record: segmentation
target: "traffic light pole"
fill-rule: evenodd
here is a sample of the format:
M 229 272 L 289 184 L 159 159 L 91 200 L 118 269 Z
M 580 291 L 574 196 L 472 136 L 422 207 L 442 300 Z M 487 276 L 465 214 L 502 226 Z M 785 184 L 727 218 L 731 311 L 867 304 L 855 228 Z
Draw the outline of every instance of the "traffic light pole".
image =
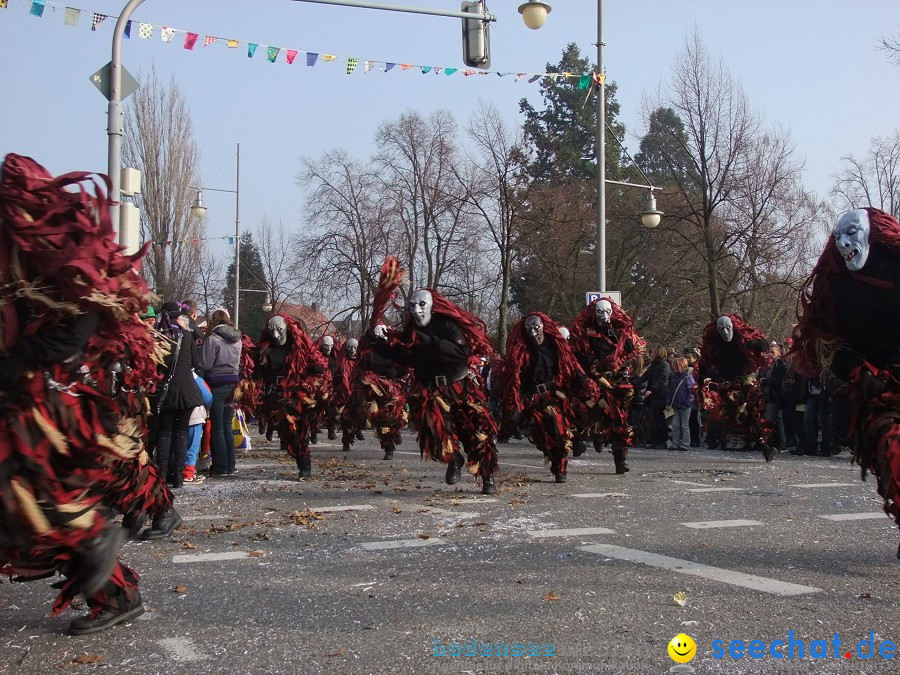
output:
M 392 11 L 457 18 L 480 20 L 488 22 L 497 22 L 497 16 L 486 13 L 472 13 L 460 11 L 449 11 L 425 8 L 416 8 L 367 2 L 361 2 L 353 0 L 292 0 L 296 2 L 306 2 L 320 4 L 334 5 L 388 11 Z

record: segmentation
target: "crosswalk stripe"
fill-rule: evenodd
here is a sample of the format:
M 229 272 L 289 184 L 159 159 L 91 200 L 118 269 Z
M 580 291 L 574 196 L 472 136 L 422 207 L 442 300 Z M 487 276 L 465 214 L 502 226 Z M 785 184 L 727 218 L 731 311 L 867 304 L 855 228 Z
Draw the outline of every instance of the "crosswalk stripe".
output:
M 716 492 L 737 491 L 741 491 L 741 488 L 729 487 L 712 487 L 708 488 L 693 488 L 687 489 L 687 492 L 700 493 Z
M 887 518 L 886 514 L 874 512 L 865 512 L 863 513 L 855 513 L 833 514 L 822 515 L 818 516 L 820 518 L 833 521 L 850 521 L 876 519 L 881 520 Z
M 684 526 L 695 529 L 709 529 L 733 527 L 753 526 L 762 525 L 763 523 L 759 521 L 751 520 L 733 519 L 735 520 L 701 521 L 680 523 Z
M 175 555 L 172 559 L 172 563 L 184 563 L 207 562 L 241 559 L 246 559 L 250 557 L 248 552 L 244 551 L 232 551 L 228 552 L 216 553 Z
M 613 534 L 615 530 L 599 528 L 573 528 L 569 529 L 539 530 L 527 531 L 528 535 L 534 538 L 541 538 L 562 537 L 601 534 Z
M 610 545 L 595 545 L 579 547 L 579 550 L 611 558 L 633 562 L 693 576 L 705 578 L 732 585 L 781 596 L 793 596 L 821 592 L 821 588 L 783 582 L 777 580 L 725 569 L 639 550 Z
M 444 545 L 448 543 L 442 540 L 429 538 L 429 539 L 392 540 L 372 542 L 365 542 L 361 544 L 361 547 L 367 550 L 383 550 L 420 547 L 436 545 Z
M 320 512 L 324 513 L 331 512 L 362 511 L 375 510 L 374 506 L 366 504 L 362 504 L 360 505 L 340 505 L 323 507 L 309 506 L 302 507 L 313 512 Z
M 803 488 L 813 488 L 836 487 L 852 487 L 859 484 L 855 483 L 813 483 L 811 484 L 791 484 L 790 487 Z
M 584 499 L 589 498 L 617 497 L 627 497 L 626 493 L 612 492 L 607 493 L 579 493 L 568 495 L 574 498 L 580 498 Z

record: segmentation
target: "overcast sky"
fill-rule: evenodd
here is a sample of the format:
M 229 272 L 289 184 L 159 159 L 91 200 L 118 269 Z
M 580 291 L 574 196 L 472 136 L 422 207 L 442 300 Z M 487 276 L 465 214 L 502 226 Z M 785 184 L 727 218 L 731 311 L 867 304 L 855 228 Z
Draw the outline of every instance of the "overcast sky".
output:
M 492 75 L 469 77 L 401 70 L 363 72 L 365 60 L 462 69 L 460 20 L 277 0 L 148 0 L 135 11 L 133 21 L 154 24 L 152 40 L 139 40 L 136 24 L 123 50 L 124 65 L 136 77 L 154 64 L 163 82 L 174 74 L 189 103 L 206 185 L 232 190 L 235 180 L 235 143 L 241 143 L 241 227 L 254 229 L 264 214 L 293 228 L 302 225 L 303 196 L 296 184 L 300 155 L 316 157 L 329 148 L 343 147 L 359 159 L 371 156 L 376 125 L 413 108 L 426 116 L 440 107 L 451 110 L 462 126 L 481 98 L 493 102 L 512 124 L 519 125 L 518 101 L 524 96 L 540 106 L 538 85 L 492 73 L 544 72 L 570 41 L 596 61 L 597 3 L 592 0 L 557 0 L 542 30 L 527 30 L 516 10 L 520 0 L 494 0 L 487 5 L 499 20 L 491 26 Z M 900 126 L 900 68 L 891 65 L 877 46 L 880 36 L 900 33 L 900 4 L 895 0 L 727 0 L 604 0 L 604 29 L 607 78 L 615 81 L 632 152 L 644 130 L 640 101 L 669 79 L 672 62 L 696 27 L 714 58 L 721 58 L 770 125 L 787 127 L 806 165 L 805 186 L 825 197 L 844 154 L 864 155 L 872 137 L 888 135 Z M 108 19 L 91 32 L 91 12 L 118 15 L 125 0 L 65 0 L 47 4 L 41 18 L 30 15 L 31 0 L 8 0 L 9 8 L 0 10 L 0 155 L 11 151 L 31 156 L 55 173 L 76 170 L 107 170 L 106 101 L 88 80 L 91 74 L 109 61 L 114 19 Z M 233 231 L 234 200 L 229 194 L 206 194 L 211 237 Z M 457 10 L 457 0 L 393 0 L 392 4 Z M 306 66 L 306 52 L 336 55 L 335 61 Z M 239 40 L 240 47 L 229 50 L 222 41 L 203 47 L 206 35 Z M 76 26 L 65 25 L 65 5 L 84 10 Z M 185 50 L 183 30 L 200 34 L 194 51 Z M 162 25 L 179 30 L 168 44 L 160 39 Z M 361 60 L 353 75 L 345 75 L 348 56 Z M 282 48 L 273 64 L 266 60 L 268 45 Z M 247 57 L 247 43 L 261 44 L 253 59 Z M 288 49 L 300 52 L 291 66 L 285 60 Z

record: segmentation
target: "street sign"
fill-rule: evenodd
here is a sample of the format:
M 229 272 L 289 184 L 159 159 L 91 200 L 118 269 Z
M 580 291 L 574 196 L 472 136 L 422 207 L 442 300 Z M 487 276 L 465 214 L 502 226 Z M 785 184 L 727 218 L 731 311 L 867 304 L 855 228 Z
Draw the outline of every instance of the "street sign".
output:
M 586 297 L 586 305 L 592 304 L 593 302 L 602 298 L 606 298 L 612 300 L 617 305 L 621 306 L 621 292 L 617 291 L 607 291 L 603 292 L 597 291 L 586 292 L 585 299 Z
M 111 62 L 90 76 L 90 80 L 107 99 L 110 100 L 111 66 Z M 120 100 L 124 101 L 127 97 L 139 88 L 139 84 L 129 72 L 122 65 L 121 92 Z

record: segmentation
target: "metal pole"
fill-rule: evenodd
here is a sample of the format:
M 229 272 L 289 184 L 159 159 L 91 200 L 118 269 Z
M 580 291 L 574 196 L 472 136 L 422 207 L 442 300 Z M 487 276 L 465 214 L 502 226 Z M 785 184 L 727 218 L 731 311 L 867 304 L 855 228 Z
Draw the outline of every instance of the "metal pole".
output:
M 121 95 L 122 85 L 122 64 L 121 60 L 122 46 L 125 28 L 133 12 L 145 0 L 129 0 L 118 19 L 114 30 L 110 68 L 110 93 L 108 107 L 108 175 L 111 182 L 109 197 L 111 204 L 111 218 L 113 230 L 118 234 L 119 244 L 126 244 L 120 229 L 120 207 L 121 156 L 123 127 L 124 127 Z
M 478 20 L 496 23 L 497 16 L 489 14 L 470 13 L 459 11 L 449 11 L 424 8 L 417 8 L 353 0 L 294 0 L 294 1 L 350 7 L 411 13 L 446 17 Z
M 606 292 L 606 242 L 605 231 L 606 227 L 605 172 L 605 78 L 603 33 L 602 29 L 603 17 L 603 0 L 597 0 L 597 64 L 599 72 L 599 82 L 597 92 L 596 141 L 597 186 L 598 193 L 597 200 L 597 220 L 596 225 L 597 247 L 597 262 L 596 279 L 598 290 L 602 292 Z
M 239 194 L 240 184 L 240 144 L 237 142 L 237 159 L 236 188 L 235 192 L 236 196 L 235 229 L 235 275 L 234 288 L 235 292 L 234 311 L 234 322 L 235 328 L 239 328 L 239 299 L 240 285 L 239 281 L 240 263 L 240 220 L 239 216 L 240 200 Z

